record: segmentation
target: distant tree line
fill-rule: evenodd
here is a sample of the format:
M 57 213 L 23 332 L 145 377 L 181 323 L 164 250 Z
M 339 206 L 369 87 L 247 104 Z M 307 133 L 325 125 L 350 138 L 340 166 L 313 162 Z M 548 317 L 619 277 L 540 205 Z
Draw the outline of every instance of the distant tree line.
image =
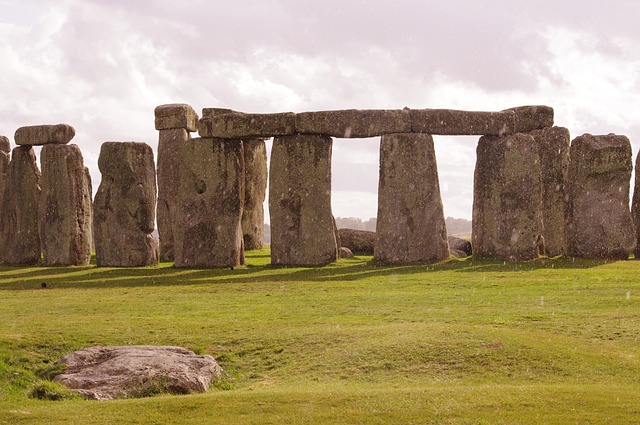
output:
M 344 228 L 359 230 L 372 231 L 376 231 L 376 218 L 371 218 L 367 220 L 364 220 L 360 218 L 350 217 L 346 218 L 340 217 L 335 217 L 336 224 L 339 229 Z M 471 235 L 471 222 L 470 220 L 447 217 L 445 220 L 448 235 Z M 264 239 L 266 243 L 270 243 L 270 225 L 265 223 L 265 232 Z

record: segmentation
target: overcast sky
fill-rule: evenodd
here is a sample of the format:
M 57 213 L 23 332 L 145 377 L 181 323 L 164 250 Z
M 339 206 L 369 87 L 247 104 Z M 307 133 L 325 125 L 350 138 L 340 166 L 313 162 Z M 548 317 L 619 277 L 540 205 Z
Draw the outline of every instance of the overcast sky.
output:
M 635 160 L 640 140 L 640 1 L 571 0 L 435 1 L 264 0 L 140 1 L 125 0 L 83 1 L 0 1 L 0 134 L 12 138 L 18 126 L 67 123 L 76 127 L 75 143 L 81 147 L 97 188 L 100 178 L 96 160 L 103 141 L 141 141 L 157 147 L 153 110 L 158 104 L 189 103 L 200 113 L 202 107 L 221 107 L 250 112 L 302 111 L 353 108 L 447 108 L 494 111 L 527 104 L 547 104 L 555 109 L 556 125 L 568 127 L 573 138 L 582 134 L 626 134 L 632 141 Z M 333 207 L 336 217 L 375 217 L 378 176 L 378 139 L 334 141 L 333 160 Z M 476 137 L 436 137 L 436 149 L 445 216 L 471 218 Z

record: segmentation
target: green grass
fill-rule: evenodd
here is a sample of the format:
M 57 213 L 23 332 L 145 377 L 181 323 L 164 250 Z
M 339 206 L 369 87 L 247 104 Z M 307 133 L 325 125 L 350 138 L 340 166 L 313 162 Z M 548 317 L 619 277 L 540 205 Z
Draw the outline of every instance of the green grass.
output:
M 166 263 L 156 268 L 126 269 L 83 267 L 57 268 L 0 268 L 0 424 L 90 424 L 241 423 L 639 423 L 640 418 L 640 261 L 607 262 L 561 259 L 514 264 L 492 261 L 454 261 L 438 265 L 390 267 L 371 263 L 370 258 L 360 257 L 322 268 L 277 268 L 269 266 L 269 251 L 248 252 L 248 266 L 234 271 L 177 269 Z M 226 376 L 205 395 L 161 396 L 97 403 L 71 397 L 47 381 L 56 372 L 55 361 L 64 354 L 90 345 L 179 345 L 217 358 Z M 29 397 L 40 392 L 62 400 L 54 401 Z

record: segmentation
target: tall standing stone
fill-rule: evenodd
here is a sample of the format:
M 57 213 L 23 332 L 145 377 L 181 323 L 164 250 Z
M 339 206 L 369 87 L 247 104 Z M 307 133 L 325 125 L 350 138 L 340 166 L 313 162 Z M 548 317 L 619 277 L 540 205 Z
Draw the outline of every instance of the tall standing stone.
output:
M 94 235 L 97 266 L 134 267 L 156 265 L 158 261 L 158 243 L 152 234 L 155 223 L 156 199 L 156 184 L 153 152 L 150 146 L 144 143 L 128 142 L 107 142 L 102 144 L 98 165 L 103 176 L 94 201 Z
M 273 265 L 292 266 L 319 266 L 338 261 L 338 249 L 336 241 L 336 231 L 331 210 L 331 162 L 332 140 L 329 136 L 311 135 L 295 135 L 275 138 L 272 147 L 269 181 L 269 206 L 271 222 L 271 260 Z
M 550 257 L 566 254 L 566 190 L 569 159 L 570 137 L 568 129 L 560 127 L 550 127 L 530 132 L 535 139 L 539 149 L 543 201 L 542 212 L 544 244 L 545 254 Z
M 264 140 L 259 139 L 243 140 L 245 176 L 245 183 L 244 206 L 242 218 L 242 226 L 244 242 L 244 246 L 246 250 L 262 249 L 264 239 L 264 203 L 266 192 L 268 174 L 266 149 Z
M 635 232 L 635 240 L 636 244 L 634 252 L 634 257 L 636 260 L 640 260 L 640 152 L 636 158 L 635 167 L 635 175 L 634 192 L 633 194 L 631 211 Z
M 40 172 L 37 166 L 35 153 L 31 146 L 19 146 L 14 148 L 6 177 L 0 217 L 0 246 L 2 250 L 0 256 L 3 263 L 11 265 L 30 265 L 37 264 L 41 256 L 40 240 L 38 226 L 38 209 L 41 191 L 40 184 Z
M 568 254 L 577 257 L 600 259 L 627 259 L 636 246 L 633 222 L 629 206 L 630 181 L 632 169 L 632 151 L 628 137 L 616 135 L 596 136 L 585 134 L 572 141 L 570 152 L 567 226 L 568 246 Z
M 160 258 L 165 261 L 174 261 L 175 257 L 174 246 L 174 228 L 178 213 L 178 206 L 179 188 L 181 177 L 180 173 L 181 155 L 185 143 L 191 138 L 190 133 L 196 131 L 198 118 L 197 114 L 188 104 L 169 104 L 155 107 L 155 125 L 159 133 L 157 167 L 158 202 L 157 215 L 160 252 Z
M 449 258 L 449 249 L 442 202 L 440 192 L 436 158 L 432 136 L 425 134 L 395 134 L 382 136 L 380 146 L 380 169 L 378 193 L 378 210 L 376 231 L 375 260 L 402 264 L 440 261 Z
M 77 145 L 46 144 L 42 149 L 41 154 L 42 177 L 41 182 L 42 191 L 39 212 L 40 235 L 44 264 L 48 266 L 61 266 L 84 265 L 89 264 L 91 257 L 91 223 L 92 207 L 90 195 L 87 190 L 84 162 L 81 152 Z
M 542 242 L 542 192 L 539 149 L 532 135 L 519 134 L 503 137 L 485 136 L 480 139 L 477 149 L 477 159 L 474 177 L 474 195 L 472 225 L 472 241 L 474 257 L 483 258 L 494 258 L 515 261 L 529 260 L 538 257 Z
M 0 136 L 0 211 L 2 211 L 3 198 L 6 175 L 8 171 L 9 167 L 10 159 L 10 151 L 11 151 L 9 139 L 4 136 Z M 0 251 L 2 248 L 0 245 Z
M 231 139 L 194 138 L 186 142 L 182 152 L 182 166 L 179 197 L 179 213 L 174 232 L 175 244 L 175 267 L 202 267 L 211 268 L 234 267 L 244 264 L 244 254 L 241 222 L 244 200 L 244 162 L 242 141 Z

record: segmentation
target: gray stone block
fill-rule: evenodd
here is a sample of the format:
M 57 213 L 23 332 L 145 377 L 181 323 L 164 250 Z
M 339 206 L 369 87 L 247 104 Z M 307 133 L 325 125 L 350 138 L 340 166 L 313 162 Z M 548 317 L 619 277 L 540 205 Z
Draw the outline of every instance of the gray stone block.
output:
M 541 105 L 535 105 L 531 106 L 524 106 L 507 109 L 507 111 L 513 111 L 515 114 L 515 132 L 523 133 L 538 129 L 553 127 L 554 123 L 554 111 L 552 107 Z
M 406 133 L 411 132 L 411 119 L 408 109 L 402 110 L 360 110 L 353 109 L 345 110 L 310 112 L 296 114 L 296 132 L 302 134 L 322 134 L 340 138 L 368 138 L 393 133 Z
M 42 148 L 41 155 L 42 176 L 41 181 L 42 190 L 39 213 L 40 238 L 45 266 L 72 266 L 89 264 L 91 257 L 91 244 L 92 204 L 89 189 L 85 183 L 85 168 L 82 155 L 78 146 L 73 145 L 47 145 Z
M 491 112 L 462 111 L 458 110 L 434 109 L 425 109 L 413 110 L 410 111 L 411 119 L 411 126 L 412 132 L 439 135 L 506 135 L 514 133 L 515 123 L 515 115 L 513 111 Z
M 104 142 L 101 147 L 98 165 L 103 176 L 94 201 L 94 236 L 96 252 L 96 262 L 98 266 L 123 267 L 137 267 L 158 265 L 158 242 L 152 234 L 155 226 L 156 198 L 156 178 L 153 152 L 150 146 L 144 143 L 130 142 Z
M 194 109 L 190 105 L 184 104 L 167 104 L 165 105 L 160 105 L 155 108 L 155 126 L 156 130 L 184 129 L 190 132 L 194 132 L 197 130 L 198 116 Z
M 474 257 L 481 258 L 494 258 L 512 261 L 523 261 L 537 258 L 542 250 L 542 186 L 538 145 L 532 135 L 516 134 L 504 137 L 487 136 L 480 138 L 477 150 L 477 159 L 474 177 L 474 195 L 472 225 L 472 242 Z
M 248 139 L 243 141 L 245 179 L 244 192 L 244 205 L 242 217 L 242 225 L 244 244 L 245 250 L 253 250 L 262 248 L 264 240 L 264 203 L 266 192 L 268 175 L 266 145 L 264 141 L 260 139 Z
M 38 211 L 41 191 L 40 182 L 41 175 L 37 166 L 35 153 L 31 146 L 19 146 L 13 149 L 11 159 L 5 180 L 3 201 L 1 206 L 0 223 L 0 258 L 3 263 L 11 265 L 35 265 L 40 261 L 41 253 L 38 220 Z
M 244 255 L 241 222 L 244 200 L 244 162 L 242 141 L 235 140 L 195 138 L 186 142 L 182 152 L 182 158 L 179 200 L 179 211 L 174 234 L 176 267 L 198 267 L 215 268 L 234 267 L 244 264 Z
M 403 264 L 436 262 L 449 258 L 449 249 L 439 183 L 433 139 L 430 135 L 408 134 L 382 135 L 380 146 L 380 170 L 378 196 L 378 208 L 374 259 L 385 262 Z
M 67 124 L 59 124 L 55 125 L 40 125 L 21 127 L 16 130 L 14 137 L 16 145 L 38 146 L 48 144 L 66 144 L 70 142 L 75 135 L 75 129 L 71 126 Z
M 157 166 L 157 184 L 158 188 L 157 211 L 157 218 L 160 253 L 160 258 L 165 261 L 174 261 L 174 229 L 178 214 L 179 204 L 179 192 L 181 175 L 182 151 L 186 143 L 190 138 L 189 132 L 183 128 L 163 130 L 159 131 Z
M 198 131 L 201 137 L 206 138 L 212 137 L 217 138 L 237 139 L 252 138 L 268 138 L 276 136 L 292 135 L 296 133 L 295 124 L 295 113 L 255 114 L 229 113 L 227 114 L 215 114 L 212 116 L 203 117 L 199 122 L 198 127 Z
M 568 129 L 560 127 L 550 127 L 540 130 L 535 130 L 530 133 L 534 138 L 539 148 L 542 189 L 542 211 L 544 246 L 545 255 L 552 257 L 566 253 L 566 190 L 569 160 L 570 136 Z
M 586 134 L 573 139 L 570 150 L 567 221 L 568 254 L 577 257 L 600 259 L 627 259 L 634 249 L 636 244 L 633 222 L 629 206 L 630 181 L 632 169 L 632 151 L 628 137 L 616 135 L 596 136 Z
M 334 222 L 331 210 L 331 161 L 332 141 L 329 136 L 313 135 L 297 135 L 286 137 L 278 137 L 274 139 L 271 157 L 269 181 L 269 205 L 271 221 L 271 260 L 273 265 L 292 266 L 322 266 L 338 260 L 338 249 Z

